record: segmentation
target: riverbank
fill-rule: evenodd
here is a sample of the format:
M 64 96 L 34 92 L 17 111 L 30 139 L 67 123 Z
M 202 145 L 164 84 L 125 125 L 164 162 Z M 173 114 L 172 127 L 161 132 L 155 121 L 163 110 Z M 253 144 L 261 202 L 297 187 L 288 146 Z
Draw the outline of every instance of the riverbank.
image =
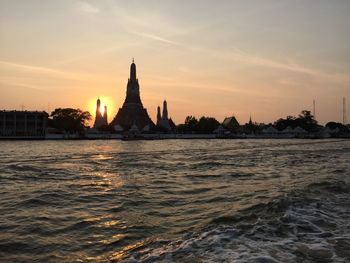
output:
M 226 135 L 218 134 L 135 134 L 123 134 L 95 133 L 93 134 L 87 134 L 83 135 L 75 134 L 48 134 L 40 136 L 0 136 L 0 140 L 155 140 L 178 139 L 320 139 L 335 138 L 348 139 L 350 138 L 350 134 L 333 135 L 314 133 L 300 135 L 286 134 L 276 134 L 272 135 L 260 134 L 224 134 Z

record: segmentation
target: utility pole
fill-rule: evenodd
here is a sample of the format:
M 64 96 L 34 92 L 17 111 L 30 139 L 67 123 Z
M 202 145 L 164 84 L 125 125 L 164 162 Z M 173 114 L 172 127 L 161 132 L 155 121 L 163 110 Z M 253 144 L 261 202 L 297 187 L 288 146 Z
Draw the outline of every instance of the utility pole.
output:
M 346 125 L 346 100 L 344 96 L 343 99 L 343 124 Z
M 313 100 L 313 114 L 315 120 L 316 118 L 316 113 L 315 104 L 315 100 Z

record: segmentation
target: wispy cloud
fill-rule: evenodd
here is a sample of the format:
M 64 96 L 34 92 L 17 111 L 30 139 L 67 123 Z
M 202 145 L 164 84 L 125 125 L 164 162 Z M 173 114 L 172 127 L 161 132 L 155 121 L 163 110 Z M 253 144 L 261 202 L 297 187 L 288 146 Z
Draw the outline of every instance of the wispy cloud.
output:
M 157 41 L 168 44 L 175 45 L 181 45 L 180 43 L 167 39 L 163 37 L 152 34 L 146 33 L 136 32 L 132 32 L 136 35 L 140 36 L 144 38 L 150 39 L 156 41 Z
M 29 89 L 35 92 L 45 92 L 45 90 L 36 86 L 31 85 L 26 83 L 14 83 L 6 81 L 3 81 L 0 77 L 0 87 L 3 86 L 5 88 L 9 88 L 11 89 L 13 87 L 18 87 L 22 88 Z
M 309 68 L 299 65 L 291 60 L 291 59 L 286 60 L 286 62 L 281 62 L 276 60 L 264 58 L 264 57 L 254 55 L 250 53 L 244 51 L 240 49 L 234 48 L 233 50 L 226 53 L 227 57 L 237 61 L 254 65 L 258 66 L 269 67 L 279 69 L 287 70 L 301 73 L 310 74 L 317 74 L 318 72 Z
M 137 45 L 133 43 L 129 43 L 126 45 L 121 45 L 110 47 L 86 54 L 80 55 L 81 56 L 72 57 L 66 58 L 68 59 L 59 60 L 54 64 L 59 65 L 63 65 L 73 63 L 79 61 L 88 59 L 89 60 L 93 59 L 97 57 L 101 57 L 107 54 L 111 53 L 124 49 L 128 47 L 129 48 L 132 46 Z
M 206 56 L 210 54 L 215 57 L 219 57 L 220 59 L 229 60 L 242 63 L 249 65 L 275 69 L 280 70 L 287 71 L 300 74 L 308 75 L 314 78 L 323 81 L 328 81 L 334 83 L 350 83 L 350 75 L 336 72 L 326 72 L 319 69 L 305 66 L 303 62 L 296 62 L 293 58 L 287 57 L 282 60 L 279 60 L 271 58 L 267 58 L 262 56 L 256 55 L 238 48 L 232 48 L 231 50 L 225 49 L 213 49 L 195 45 L 191 45 L 174 41 L 165 37 L 153 34 L 140 32 L 131 32 L 134 34 L 144 38 L 160 42 L 167 44 L 179 46 L 193 51 L 204 52 Z
M 9 70 L 14 70 L 20 72 L 27 72 L 35 74 L 40 74 L 53 77 L 58 77 L 64 79 L 78 80 L 85 81 L 105 81 L 110 79 L 109 77 L 92 74 L 84 73 L 79 72 L 79 73 L 74 72 L 62 71 L 62 70 L 45 67 L 22 64 L 5 61 L 0 61 L 0 68 L 3 68 Z
M 274 68 L 272 69 L 287 71 L 300 74 L 308 75 L 312 77 L 317 80 L 326 81 L 342 84 L 346 83 L 350 83 L 350 75 L 336 72 L 326 72 L 319 69 L 305 66 L 303 62 L 296 62 L 293 58 L 287 57 L 282 60 L 279 60 L 256 55 L 237 48 L 232 48 L 231 50 L 225 49 L 219 50 L 221 49 L 216 50 L 199 46 L 190 45 L 192 46 L 187 46 L 190 50 L 203 53 L 223 60 L 228 60 L 245 64 L 247 65 L 263 67 L 264 68 Z M 182 45 L 185 47 L 187 45 Z
M 59 75 L 66 74 L 65 72 L 59 70 L 43 67 L 28 65 L 24 64 L 20 64 L 6 61 L 0 61 L 0 67 L 6 67 L 8 68 L 19 69 L 23 71 L 34 72 L 42 73 L 57 74 Z
M 306 74 L 307 75 L 324 80 L 329 80 L 327 81 L 342 83 L 350 81 L 350 76 L 346 74 L 337 73 L 337 72 L 333 73 L 325 72 L 316 68 L 306 67 L 303 63 L 297 62 L 290 58 L 286 58 L 285 61 L 279 61 L 258 56 L 253 55 L 239 49 L 235 49 L 235 50 L 226 54 L 230 58 L 234 60 L 253 65 L 272 68 L 289 71 L 296 73 Z
M 100 12 L 100 9 L 96 6 L 88 2 L 80 0 L 80 1 L 77 2 L 77 6 L 78 10 L 82 12 L 91 14 L 95 14 Z

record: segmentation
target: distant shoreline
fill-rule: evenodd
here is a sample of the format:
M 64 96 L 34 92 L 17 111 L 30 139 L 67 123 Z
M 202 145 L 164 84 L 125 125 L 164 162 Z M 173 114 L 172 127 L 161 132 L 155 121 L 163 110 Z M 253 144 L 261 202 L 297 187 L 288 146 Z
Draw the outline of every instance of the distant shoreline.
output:
M 240 135 L 222 136 L 214 134 L 147 134 L 136 136 L 124 136 L 120 134 L 95 134 L 92 136 L 66 135 L 60 134 L 53 136 L 49 135 L 43 136 L 0 136 L 0 141 L 36 141 L 40 140 L 45 141 L 57 141 L 68 140 L 72 141 L 81 140 L 121 140 L 125 141 L 142 140 L 167 140 L 171 139 L 182 140 L 200 140 L 217 139 L 221 140 L 250 139 L 260 139 L 258 140 L 267 139 L 322 139 L 350 139 L 350 136 L 328 137 L 324 137 L 312 134 L 308 135 L 300 136 L 286 136 L 288 135 L 280 136 L 252 135 Z

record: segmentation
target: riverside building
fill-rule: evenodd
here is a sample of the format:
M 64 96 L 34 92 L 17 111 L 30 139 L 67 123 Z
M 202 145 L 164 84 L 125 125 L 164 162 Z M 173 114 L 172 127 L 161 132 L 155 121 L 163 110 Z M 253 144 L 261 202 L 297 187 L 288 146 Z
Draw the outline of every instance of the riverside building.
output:
M 0 113 L 0 138 L 12 138 L 10 137 L 18 138 L 40 138 L 44 139 L 47 131 L 48 115 L 46 112 L 30 111 L 10 111 L 2 110 Z

